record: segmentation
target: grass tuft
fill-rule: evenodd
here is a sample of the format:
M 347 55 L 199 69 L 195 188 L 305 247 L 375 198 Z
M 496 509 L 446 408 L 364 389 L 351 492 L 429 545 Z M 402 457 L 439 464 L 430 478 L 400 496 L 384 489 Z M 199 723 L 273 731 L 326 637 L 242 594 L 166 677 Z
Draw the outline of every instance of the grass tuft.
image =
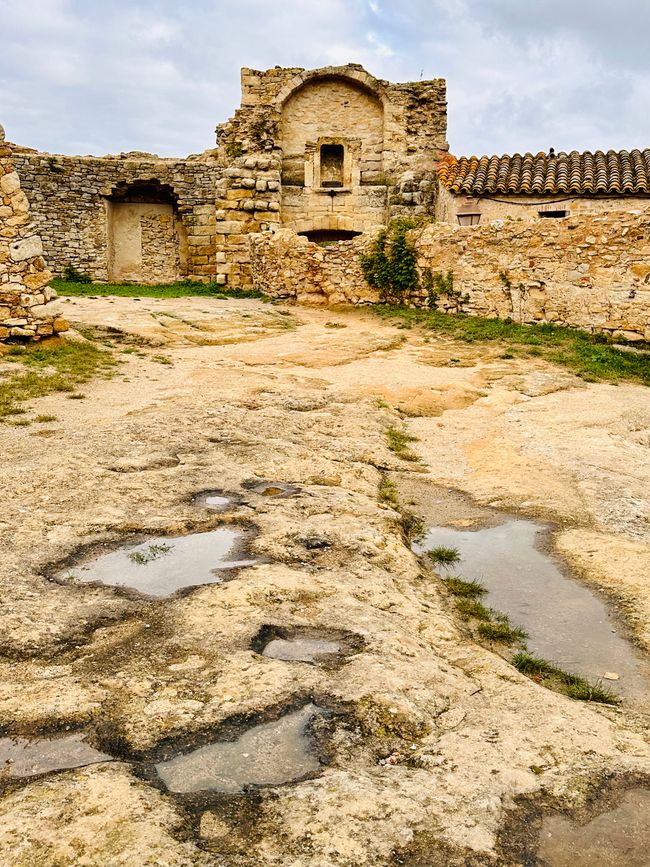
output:
M 434 564 L 448 567 L 458 563 L 461 559 L 458 549 L 444 546 L 439 546 L 428 551 L 427 555 Z
M 491 610 L 475 599 L 464 597 L 460 597 L 456 599 L 456 607 L 463 620 L 475 619 L 486 623 L 490 622 L 492 615 Z
M 417 461 L 418 457 L 408 447 L 409 444 L 417 441 L 417 437 L 411 435 L 404 431 L 399 430 L 393 427 L 386 429 L 386 436 L 389 450 L 391 451 L 403 460 L 412 461 Z
M 487 593 L 487 589 L 479 582 L 475 580 L 468 581 L 457 576 L 453 576 L 443 580 L 447 588 L 454 596 L 475 599 Z
M 544 686 L 562 693 L 576 700 L 597 702 L 608 704 L 620 704 L 620 697 L 598 683 L 592 683 L 580 676 L 566 671 L 542 658 L 533 655 L 525 651 L 521 651 L 513 657 L 512 664 L 522 673 Z
M 380 501 L 388 504 L 397 509 L 399 504 L 396 484 L 384 475 L 379 485 L 379 495 Z
M 479 623 L 477 630 L 479 636 L 487 640 L 507 645 L 509 646 L 526 638 L 528 634 L 522 629 L 517 627 L 513 627 L 505 620 L 500 620 L 496 622 L 492 621 Z

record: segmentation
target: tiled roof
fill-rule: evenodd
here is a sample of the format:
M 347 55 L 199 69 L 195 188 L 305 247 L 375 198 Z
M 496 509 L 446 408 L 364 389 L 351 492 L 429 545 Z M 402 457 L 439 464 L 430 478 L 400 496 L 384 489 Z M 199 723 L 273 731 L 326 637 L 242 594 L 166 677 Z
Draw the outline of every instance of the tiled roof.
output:
M 545 153 L 504 156 L 462 157 L 444 156 L 438 166 L 438 173 L 441 183 L 454 193 L 472 195 L 505 194 L 610 194 L 619 195 L 650 194 L 650 149 L 642 150 L 597 152 Z

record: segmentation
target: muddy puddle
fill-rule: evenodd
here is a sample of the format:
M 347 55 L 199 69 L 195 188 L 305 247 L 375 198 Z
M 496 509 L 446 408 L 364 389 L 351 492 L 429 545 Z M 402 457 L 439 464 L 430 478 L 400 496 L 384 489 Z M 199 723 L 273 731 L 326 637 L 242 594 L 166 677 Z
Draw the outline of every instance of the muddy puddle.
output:
M 487 589 L 485 604 L 507 614 L 513 624 L 524 628 L 528 634 L 527 646 L 530 652 L 594 681 L 604 678 L 603 683 L 617 693 L 647 704 L 650 687 L 650 663 L 617 630 L 617 624 L 604 602 L 585 585 L 565 574 L 553 557 L 543 551 L 549 540 L 549 528 L 536 522 L 520 519 L 508 519 L 499 525 L 472 530 L 437 527 L 429 529 L 421 543 L 413 547 L 420 553 L 438 547 L 456 548 L 461 554 L 460 562 L 450 567 L 438 567 L 440 574 L 458 575 L 467 580 L 478 579 Z
M 229 528 L 218 528 L 210 531 L 174 537 L 154 537 L 137 544 L 129 544 L 101 555 L 92 560 L 65 570 L 56 577 L 74 582 L 95 583 L 132 589 L 149 596 L 167 596 L 181 589 L 205 584 L 221 582 L 228 570 L 255 564 L 256 560 L 242 558 L 243 533 Z
M 317 638 L 303 638 L 297 637 L 290 639 L 273 639 L 263 648 L 262 655 L 279 660 L 315 663 L 339 654 L 341 647 L 339 643 Z
M 547 867 L 640 867 L 650 864 L 650 790 L 637 788 L 627 791 L 616 808 L 600 814 L 586 822 L 580 823 L 560 815 L 544 817 L 539 839 L 538 863 Z
M 31 739 L 0 737 L 0 780 L 35 776 L 56 771 L 77 768 L 101 762 L 112 761 L 112 757 L 95 749 L 85 741 L 84 734 L 73 734 L 54 738 Z
M 308 626 L 287 626 L 267 625 L 261 628 L 251 643 L 251 648 L 257 653 L 269 658 L 289 662 L 301 662 L 331 668 L 337 668 L 345 664 L 351 656 L 363 650 L 365 643 L 361 636 L 341 630 Z
M 168 790 L 177 793 L 218 792 L 232 794 L 240 793 L 251 787 L 280 785 L 301 779 L 320 770 L 321 765 L 315 752 L 309 732 L 309 724 L 316 717 L 326 712 L 310 702 L 298 710 L 286 714 L 277 720 L 254 726 L 232 741 L 215 742 L 155 765 L 156 772 Z

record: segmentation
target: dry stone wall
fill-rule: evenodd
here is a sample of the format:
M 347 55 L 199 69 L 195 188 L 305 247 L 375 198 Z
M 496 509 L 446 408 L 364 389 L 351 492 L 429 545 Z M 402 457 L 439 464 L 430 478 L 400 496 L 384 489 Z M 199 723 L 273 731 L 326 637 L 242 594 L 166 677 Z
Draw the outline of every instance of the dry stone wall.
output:
M 498 220 L 487 226 L 468 228 L 436 223 L 410 233 L 421 274 L 428 268 L 433 274 L 453 272 L 455 290 L 468 297 L 461 311 L 475 315 L 506 318 L 525 323 L 553 323 L 611 334 L 633 340 L 650 340 L 650 209 L 638 214 L 609 213 L 582 215 L 562 220 L 521 223 Z M 367 288 L 359 266 L 359 255 L 368 242 L 360 239 L 321 247 L 286 230 L 275 237 L 251 236 L 253 279 L 262 290 L 275 297 L 287 297 L 314 303 L 377 303 L 378 294 Z M 437 306 L 455 313 L 458 302 L 442 295 Z M 427 304 L 426 292 L 421 291 L 410 302 L 421 307 Z
M 178 219 L 184 230 L 186 249 L 186 268 L 174 277 L 187 276 L 203 280 L 216 279 L 216 244 L 215 191 L 223 170 L 211 152 L 187 160 L 162 159 L 152 155 L 134 153 L 103 157 L 75 157 L 42 153 L 21 148 L 15 150 L 15 161 L 23 182 L 23 186 L 32 207 L 37 228 L 42 237 L 45 255 L 55 274 L 61 274 L 69 264 L 100 282 L 111 279 L 109 256 L 109 199 L 117 189 L 152 180 L 172 190 Z M 165 279 L 171 276 L 165 268 Z
M 0 340 L 36 340 L 67 330 L 69 324 L 57 314 L 56 305 L 52 303 L 57 293 L 47 285 L 52 277 L 42 256 L 43 246 L 30 214 L 29 203 L 21 187 L 21 183 L 12 158 L 12 149 L 5 140 L 4 131 L 0 125 Z

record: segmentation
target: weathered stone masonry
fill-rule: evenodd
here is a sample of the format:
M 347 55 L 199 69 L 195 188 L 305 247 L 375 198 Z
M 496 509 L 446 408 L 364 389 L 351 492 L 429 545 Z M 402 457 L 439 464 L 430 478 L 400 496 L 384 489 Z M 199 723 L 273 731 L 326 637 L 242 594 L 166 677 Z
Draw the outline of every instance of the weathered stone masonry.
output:
M 442 78 L 399 85 L 376 79 L 357 64 L 313 70 L 277 67 L 266 71 L 241 70 L 242 102 L 231 119 L 217 127 L 217 148 L 185 159 L 163 159 L 139 152 L 105 157 L 67 157 L 16 148 L 14 157 L 49 264 L 57 274 L 70 265 L 98 280 L 160 282 L 186 277 L 322 303 L 340 302 L 367 303 L 377 299 L 361 275 L 358 258 L 378 229 L 396 217 L 424 217 L 440 221 L 414 234 L 421 269 L 454 273 L 456 289 L 470 296 L 466 312 L 511 317 L 524 322 L 552 321 L 648 340 L 650 150 L 549 153 L 457 158 L 447 152 L 446 84 Z M 463 207 L 480 212 L 480 225 L 469 230 L 459 228 Z
M 57 315 L 53 300 L 57 294 L 47 285 L 51 278 L 42 256 L 42 243 L 31 217 L 28 200 L 21 188 L 20 179 L 15 169 L 12 157 L 12 149 L 5 140 L 4 131 L 0 125 L 0 340 L 35 340 L 67 330 L 68 323 Z
M 433 273 L 454 273 L 454 288 L 470 298 L 461 308 L 469 314 L 506 318 L 525 323 L 547 322 L 598 331 L 635 340 L 650 340 L 650 208 L 640 214 L 609 213 L 586 215 L 545 224 L 498 221 L 472 229 L 445 224 L 433 224 L 408 234 L 416 249 L 419 272 L 429 267 Z M 309 303 L 370 303 L 378 301 L 377 293 L 368 288 L 360 269 L 359 254 L 367 248 L 368 240 L 358 239 L 324 248 L 286 231 L 273 238 L 262 234 L 250 237 L 255 281 L 270 296 L 292 298 Z M 441 296 L 437 305 L 440 309 L 457 310 L 456 302 Z M 421 307 L 428 302 L 423 290 L 408 300 Z

